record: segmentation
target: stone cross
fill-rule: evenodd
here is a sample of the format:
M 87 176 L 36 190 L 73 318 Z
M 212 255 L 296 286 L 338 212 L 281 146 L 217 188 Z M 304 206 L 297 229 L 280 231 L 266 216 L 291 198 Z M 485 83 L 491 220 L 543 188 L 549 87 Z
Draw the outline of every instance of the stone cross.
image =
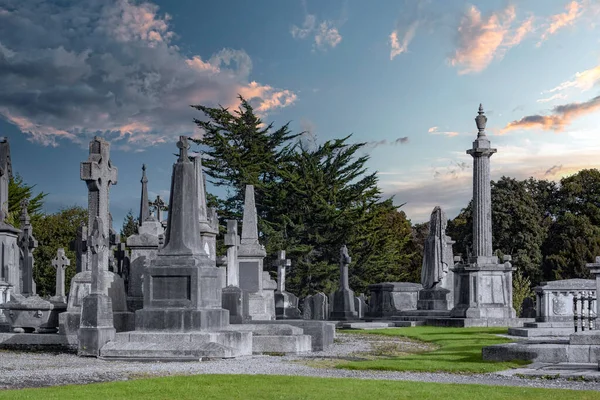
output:
M 238 235 L 238 225 L 237 220 L 227 220 L 227 231 L 224 239 L 227 250 L 227 286 L 239 286 L 239 267 L 237 257 L 238 248 L 240 244 L 240 238 Z
M 278 278 L 277 283 L 277 291 L 281 292 L 285 291 L 286 267 L 291 267 L 291 260 L 286 258 L 286 251 L 281 249 L 278 253 L 278 259 L 274 262 L 273 266 L 277 266 L 277 274 Z
M 348 253 L 348 249 L 347 249 L 346 245 L 343 245 L 340 250 L 340 290 L 350 290 L 349 286 L 348 271 L 348 266 L 351 262 L 351 258 Z
M 89 157 L 87 161 L 81 163 L 80 174 L 80 178 L 86 182 L 88 189 L 88 226 L 92 226 L 97 216 L 103 221 L 100 225 L 103 230 L 102 235 L 107 238 L 110 236 L 109 194 L 110 186 L 117 184 L 117 168 L 112 166 L 110 159 L 110 144 L 100 137 L 96 137 L 90 142 L 89 149 Z M 100 264 L 108 266 L 109 257 L 108 246 L 104 247 L 100 256 Z
M 180 162 L 189 161 L 188 150 L 190 147 L 186 136 L 181 136 L 180 135 L 178 143 L 177 141 L 177 146 L 179 150 L 179 155 L 178 162 Z
M 22 267 L 22 289 L 21 294 L 27 297 L 27 296 L 34 295 L 33 278 L 33 273 L 34 263 L 33 252 L 38 246 L 37 240 L 33 237 L 32 228 L 28 211 L 29 200 L 23 199 L 21 202 L 21 211 L 20 224 L 21 233 L 19 234 L 18 241 L 22 256 L 23 262 Z
M 81 223 L 80 227 L 78 228 L 75 240 L 71 241 L 70 245 L 70 249 L 75 252 L 76 256 L 76 273 L 77 273 L 89 270 L 88 260 L 87 253 L 87 239 L 88 235 L 87 231 L 87 227 L 85 223 Z
M 88 247 L 91 253 L 91 273 L 92 277 L 91 282 L 91 294 L 103 294 L 108 295 L 108 288 L 105 287 L 105 278 L 103 272 L 108 270 L 108 260 L 104 261 L 102 255 L 108 252 L 108 239 L 104 231 L 103 223 L 101 218 L 97 216 L 94 220 L 92 231 L 88 239 Z
M 141 181 L 142 185 L 141 200 L 140 208 L 139 225 L 142 225 L 145 220 L 150 216 L 148 193 L 147 186 L 148 180 L 146 176 L 146 166 L 144 163 L 142 166 L 142 177 Z
M 70 265 L 70 260 L 66 257 L 64 248 L 58 248 L 56 257 L 52 261 L 52 265 L 56 270 L 56 282 L 55 297 L 65 299 L 65 271 L 66 267 Z
M 149 205 L 154 208 L 157 221 L 162 223 L 162 211 L 164 211 L 168 210 L 168 208 L 166 204 L 161 198 L 158 194 L 154 202 L 150 202 Z
M 124 278 L 124 268 L 127 257 L 126 244 L 124 243 L 118 243 L 116 246 L 115 252 L 116 266 L 116 270 L 115 272 L 120 276 Z
M 467 153 L 473 157 L 473 258 L 481 257 L 490 258 L 493 256 L 492 245 L 491 192 L 490 169 L 490 157 L 498 151 L 490 147 L 490 142 L 485 133 L 487 118 L 484 114 L 482 105 L 480 103 L 478 115 L 475 119 L 478 130 L 477 138 L 473 143 L 472 149 L 467 150 Z

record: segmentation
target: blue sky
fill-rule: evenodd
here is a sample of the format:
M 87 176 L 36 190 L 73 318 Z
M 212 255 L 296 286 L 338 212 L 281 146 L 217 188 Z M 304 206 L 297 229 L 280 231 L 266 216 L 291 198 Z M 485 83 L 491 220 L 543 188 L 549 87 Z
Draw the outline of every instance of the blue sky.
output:
M 79 163 L 87 158 L 89 140 L 97 133 L 112 142 L 111 160 L 119 170 L 118 184 L 111 189 L 111 209 L 117 229 L 129 208 L 138 213 L 142 162 L 147 164 L 150 195 L 168 198 L 171 168 L 177 135 L 201 135 L 191 120 L 202 115 L 188 106 L 193 104 L 237 106 L 237 92 L 249 98 L 260 116 L 277 127 L 291 120 L 292 131 L 308 131 L 307 140 L 322 141 L 353 134 L 352 140 L 368 142 L 369 168 L 379 171 L 380 184 L 386 196 L 394 195 L 413 222 L 424 222 L 435 205 L 441 205 L 452 218 L 471 198 L 471 158 L 465 154 L 476 134 L 474 118 L 482 102 L 488 117 L 488 134 L 499 152 L 492 157 L 492 177 L 559 179 L 583 168 L 600 168 L 600 27 L 600 3 L 596 0 L 463 1 L 399 0 L 358 1 L 268 0 L 218 2 L 97 0 L 73 1 L 0 0 L 0 134 L 10 139 L 14 172 L 47 193 L 46 211 L 53 212 L 64 206 L 87 204 L 86 184 L 79 179 Z

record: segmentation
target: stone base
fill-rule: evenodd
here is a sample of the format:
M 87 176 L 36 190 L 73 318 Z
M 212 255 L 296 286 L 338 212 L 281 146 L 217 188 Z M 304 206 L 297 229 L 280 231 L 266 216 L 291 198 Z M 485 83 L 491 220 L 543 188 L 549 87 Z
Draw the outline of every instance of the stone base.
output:
M 271 322 L 263 321 L 258 321 L 254 324 L 276 325 L 274 324 L 289 325 L 303 329 L 303 334 L 311 336 L 311 341 L 312 351 L 321 351 L 333 345 L 335 334 L 335 323 L 323 321 L 307 320 L 279 320 Z
M 101 358 L 108 360 L 149 361 L 197 361 L 207 358 L 229 358 L 252 354 L 252 332 L 227 331 L 205 332 L 187 332 L 183 333 L 171 332 L 134 332 L 117 333 L 115 341 L 106 344 L 101 351 Z
M 178 332 L 209 330 L 220 330 L 229 326 L 229 315 L 228 311 L 222 308 L 206 309 L 168 308 L 164 309 L 144 309 L 136 311 L 136 330 L 145 331 L 169 331 Z
M 353 320 L 358 318 L 358 314 L 355 310 L 354 297 L 354 292 L 351 290 L 339 290 L 334 293 L 333 298 L 333 309 L 330 315 L 330 320 Z
M 248 321 L 270 321 L 275 320 L 274 307 L 274 300 L 258 292 L 255 293 L 244 291 L 244 301 L 248 306 Z
M 63 352 L 76 353 L 78 346 L 77 337 L 67 337 L 63 335 L 55 334 L 42 334 L 44 335 L 21 333 L 0 333 L 0 350 L 23 351 Z
M 128 296 L 126 302 L 127 300 L 127 307 L 130 312 L 134 313 L 139 310 L 143 308 L 143 297 L 134 297 Z
M 81 319 L 81 312 L 64 312 L 58 315 L 59 321 L 59 334 L 69 336 L 77 337 Z M 131 312 L 113 312 L 113 325 L 117 332 L 123 332 L 135 330 L 135 314 Z
M 442 288 L 438 288 L 434 289 L 424 289 L 418 292 L 417 309 L 420 310 L 432 310 L 447 311 L 452 309 L 454 305 L 452 303 L 451 298 L 452 298 L 450 290 Z
M 523 318 L 455 318 L 420 315 L 422 316 L 396 316 L 389 318 L 393 320 L 404 321 L 422 321 L 428 326 L 457 327 L 522 327 L 524 323 L 533 322 L 533 318 L 529 319 Z
M 566 322 L 541 322 L 525 323 L 522 328 L 509 328 L 508 333 L 509 335 L 523 337 L 565 337 L 565 338 L 574 333 L 574 325 L 573 320 Z
M 261 324 L 247 324 L 232 326 L 228 328 L 235 331 L 252 332 L 252 350 L 253 354 L 272 353 L 296 354 L 312 351 L 312 341 L 311 336 L 304 333 L 302 328 L 286 324 L 278 324 L 265 323 Z
M 81 315 L 81 321 L 78 333 L 79 344 L 78 351 L 78 356 L 89 356 L 98 357 L 100 354 L 100 349 L 108 342 L 114 339 L 116 331 L 113 325 L 112 304 L 111 298 L 103 294 L 90 294 L 83 299 Z
M 418 293 L 424 288 L 421 284 L 406 282 L 386 282 L 382 283 L 372 284 L 368 286 L 371 296 L 369 304 L 369 310 L 364 314 L 368 317 L 385 317 L 395 315 L 400 312 L 417 309 Z
M 63 312 L 68 306 L 64 303 L 56 303 L 45 300 L 36 295 L 34 295 L 19 301 L 11 301 L 0 305 L 0 310 L 3 310 L 11 330 L 17 333 L 55 333 L 58 331 L 59 317 L 59 313 Z
M 247 303 L 244 301 L 245 297 L 243 291 L 239 287 L 229 286 L 222 289 L 222 307 L 229 311 L 229 324 L 241 324 L 249 321 L 250 320 Z
M 298 298 L 293 294 L 285 291 L 281 292 L 277 290 L 274 295 L 276 319 L 302 319 L 301 313 L 298 307 Z

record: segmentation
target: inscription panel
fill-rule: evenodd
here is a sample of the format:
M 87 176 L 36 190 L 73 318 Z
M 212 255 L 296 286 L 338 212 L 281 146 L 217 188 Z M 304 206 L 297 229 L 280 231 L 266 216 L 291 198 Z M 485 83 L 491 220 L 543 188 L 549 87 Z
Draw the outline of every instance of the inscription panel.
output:
M 187 275 L 178 276 L 174 275 L 164 276 L 157 275 L 151 276 L 152 282 L 152 300 L 191 300 L 191 276 Z

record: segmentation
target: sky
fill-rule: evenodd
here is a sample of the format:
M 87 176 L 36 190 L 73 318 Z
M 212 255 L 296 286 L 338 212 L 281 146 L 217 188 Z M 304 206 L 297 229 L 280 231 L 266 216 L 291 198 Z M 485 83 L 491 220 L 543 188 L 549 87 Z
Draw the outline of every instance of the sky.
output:
M 358 1 L 266 0 L 214 2 L 191 0 L 166 1 L 102 0 L 0 0 L 0 136 L 9 137 L 14 172 L 46 194 L 45 212 L 53 212 L 72 205 L 87 206 L 87 187 L 79 176 L 79 163 L 87 159 L 89 141 L 96 134 L 111 142 L 111 161 L 118 169 L 118 183 L 111 188 L 110 206 L 115 228 L 119 229 L 128 210 L 139 213 L 141 166 L 146 163 L 150 195 L 168 199 L 171 171 L 178 135 L 202 136 L 192 119 L 204 116 L 190 104 L 238 108 L 237 94 L 247 97 L 262 120 L 277 127 L 289 122 L 292 132 L 306 132 L 303 139 L 318 143 L 352 134 L 350 142 L 366 142 L 369 171 L 377 171 L 384 197 L 392 196 L 414 223 L 427 221 L 434 206 L 440 205 L 452 219 L 472 197 L 472 158 L 465 153 L 478 133 L 474 120 L 481 102 L 488 118 L 487 133 L 498 152 L 491 159 L 492 180 L 503 176 L 557 180 L 585 168 L 600 168 L 600 0 L 488 0 L 484 1 L 398 0 Z

